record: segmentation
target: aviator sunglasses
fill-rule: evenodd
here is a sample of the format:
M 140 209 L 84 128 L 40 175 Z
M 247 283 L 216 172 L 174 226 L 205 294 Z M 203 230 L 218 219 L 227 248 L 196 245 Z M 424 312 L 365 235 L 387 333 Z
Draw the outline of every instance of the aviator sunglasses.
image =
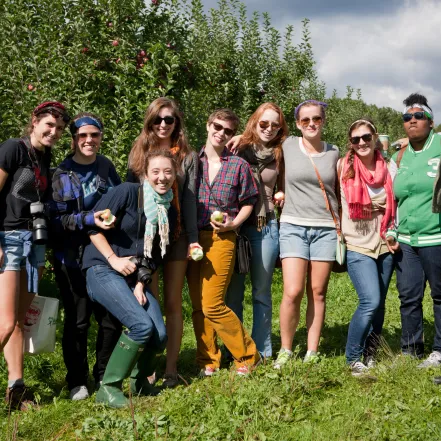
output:
M 278 129 L 281 127 L 279 123 L 274 122 L 264 121 L 263 120 L 258 122 L 259 126 L 263 129 L 268 129 L 266 128 L 271 127 L 271 129 L 269 130 L 273 131 Z
M 175 117 L 171 116 L 167 116 L 163 117 L 158 116 L 154 119 L 153 124 L 155 125 L 159 125 L 164 121 L 166 125 L 172 125 L 175 121 Z
M 300 120 L 300 125 L 301 123 L 302 127 L 307 127 L 310 123 L 311 119 L 313 123 L 317 125 L 322 123 L 323 119 L 321 116 L 314 116 L 311 118 L 307 117 L 303 118 Z
M 219 132 L 223 130 L 226 136 L 230 137 L 234 135 L 235 131 L 229 128 L 227 128 L 223 126 L 220 124 L 213 122 L 212 124 L 215 130 L 215 131 Z
M 404 122 L 410 122 L 413 116 L 416 120 L 421 120 L 425 119 L 427 115 L 426 112 L 422 111 L 416 111 L 418 112 L 410 113 L 404 113 L 402 116 Z
M 367 133 L 360 136 L 358 136 L 350 137 L 349 139 L 352 145 L 357 145 L 360 143 L 360 139 L 367 143 L 372 141 L 373 136 L 371 133 Z

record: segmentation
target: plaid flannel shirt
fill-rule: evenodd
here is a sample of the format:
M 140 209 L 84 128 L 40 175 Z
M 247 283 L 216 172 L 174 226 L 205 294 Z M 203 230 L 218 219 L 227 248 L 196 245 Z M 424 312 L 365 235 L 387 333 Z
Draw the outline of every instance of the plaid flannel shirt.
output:
M 197 200 L 198 228 L 201 229 L 210 225 L 210 216 L 214 211 L 219 210 L 227 213 L 233 219 L 237 216 L 242 206 L 249 205 L 254 205 L 257 201 L 258 189 L 248 163 L 244 160 L 230 153 L 225 147 L 220 158 L 221 166 L 210 187 L 209 181 L 208 162 L 205 152 L 205 146 L 200 150 L 199 159 L 199 166 L 197 180 Z

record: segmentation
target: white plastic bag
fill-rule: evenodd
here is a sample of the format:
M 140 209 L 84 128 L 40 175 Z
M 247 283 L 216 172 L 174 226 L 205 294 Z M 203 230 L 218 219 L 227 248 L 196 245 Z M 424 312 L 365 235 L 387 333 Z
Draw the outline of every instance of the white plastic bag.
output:
M 56 324 L 58 315 L 59 301 L 58 299 L 40 296 L 36 295 L 29 308 L 26 315 L 24 327 L 24 352 L 32 354 L 37 354 L 45 352 L 53 352 L 55 348 L 56 332 Z

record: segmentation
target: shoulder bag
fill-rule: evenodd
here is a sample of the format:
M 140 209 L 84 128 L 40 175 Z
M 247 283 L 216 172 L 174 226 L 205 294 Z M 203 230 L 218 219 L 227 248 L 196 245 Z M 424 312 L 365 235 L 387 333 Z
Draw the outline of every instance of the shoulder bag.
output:
M 320 187 L 322 191 L 326 206 L 327 210 L 331 213 L 336 229 L 337 234 L 336 255 L 335 261 L 332 270 L 334 272 L 339 273 L 347 271 L 346 258 L 346 244 L 341 229 L 340 223 L 335 214 L 326 192 L 326 190 L 317 168 L 312 158 L 308 152 L 306 152 L 312 164 L 318 179 Z M 336 179 L 339 179 L 338 175 Z M 339 185 L 339 181 L 337 184 Z

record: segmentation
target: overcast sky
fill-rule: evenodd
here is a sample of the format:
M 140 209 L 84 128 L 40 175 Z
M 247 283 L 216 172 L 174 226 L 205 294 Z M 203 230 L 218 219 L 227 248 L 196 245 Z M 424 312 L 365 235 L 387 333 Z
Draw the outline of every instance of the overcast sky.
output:
M 304 0 L 243 0 L 249 12 L 257 11 L 270 13 L 272 24 L 282 32 L 289 23 L 294 26 L 297 39 L 301 33 L 301 21 L 304 17 L 311 19 L 310 26 L 313 49 L 319 78 L 326 83 L 328 94 L 335 88 L 342 97 L 348 85 L 356 89 L 361 88 L 364 101 L 381 106 L 388 106 L 401 111 L 403 107 L 402 102 L 410 93 L 418 91 L 427 97 L 429 104 L 434 111 L 436 125 L 441 122 L 441 0 L 372 0 L 368 1 L 346 0 L 318 0 L 309 2 Z M 217 0 L 202 0 L 207 10 L 217 5 Z

